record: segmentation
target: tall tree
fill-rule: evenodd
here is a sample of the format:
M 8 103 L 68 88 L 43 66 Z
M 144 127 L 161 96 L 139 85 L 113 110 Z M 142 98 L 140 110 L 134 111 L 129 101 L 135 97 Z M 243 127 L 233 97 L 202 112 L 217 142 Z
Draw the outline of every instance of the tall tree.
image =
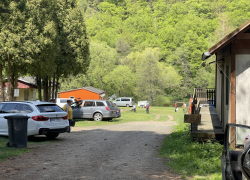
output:
M 117 54 L 116 50 L 110 47 L 105 43 L 96 42 L 92 41 L 90 45 L 90 48 L 91 60 L 89 69 L 87 73 L 88 77 L 89 77 L 93 84 L 91 85 L 93 85 L 104 90 L 106 89 L 105 86 L 104 79 L 103 79 L 105 75 L 106 75 L 110 72 L 115 68 L 115 64 L 117 61 Z
M 125 66 L 119 65 L 112 71 L 105 76 L 104 77 L 104 82 L 106 85 L 108 91 L 108 95 L 116 94 L 118 96 L 126 96 L 124 97 L 132 96 L 136 93 L 134 92 L 136 84 L 135 83 L 135 73 L 132 72 L 128 66 Z

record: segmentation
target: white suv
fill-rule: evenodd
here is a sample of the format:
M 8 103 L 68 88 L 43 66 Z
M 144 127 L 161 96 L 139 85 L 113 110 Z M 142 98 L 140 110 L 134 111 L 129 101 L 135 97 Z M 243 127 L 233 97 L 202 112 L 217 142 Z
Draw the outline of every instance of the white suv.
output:
M 27 136 L 38 135 L 45 135 L 49 138 L 55 138 L 61 133 L 67 132 L 69 127 L 69 121 L 68 123 L 67 113 L 65 112 L 59 107 L 55 103 L 36 101 L 27 101 L 19 102 L 11 101 L 9 102 L 4 102 L 0 103 L 0 135 L 4 136 L 8 136 L 8 130 L 7 119 L 4 118 L 4 116 L 19 115 L 24 115 L 29 117 L 28 122 L 28 129 Z

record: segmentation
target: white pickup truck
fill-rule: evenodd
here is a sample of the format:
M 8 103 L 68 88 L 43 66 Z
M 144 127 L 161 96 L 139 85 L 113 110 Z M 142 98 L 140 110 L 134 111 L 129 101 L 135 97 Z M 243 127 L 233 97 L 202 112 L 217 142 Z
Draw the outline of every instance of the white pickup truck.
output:
M 147 101 L 138 101 L 138 106 L 141 108 L 145 108 L 148 103 L 149 105 L 149 102 Z

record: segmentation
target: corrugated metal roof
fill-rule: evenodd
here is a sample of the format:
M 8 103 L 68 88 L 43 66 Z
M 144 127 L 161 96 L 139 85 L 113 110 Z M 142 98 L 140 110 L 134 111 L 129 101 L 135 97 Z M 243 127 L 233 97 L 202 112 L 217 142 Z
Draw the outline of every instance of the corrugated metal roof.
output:
M 98 94 L 106 93 L 105 92 L 105 91 L 100 89 L 89 86 L 90 87 L 84 87 L 83 89 L 93 92 L 94 92 Z
M 36 86 L 36 82 L 35 77 L 31 76 L 28 76 L 24 77 L 19 77 L 18 80 L 25 82 L 29 84 L 31 84 Z
M 91 87 L 93 86 L 87 86 L 89 87 L 85 87 L 76 89 L 69 90 L 67 91 L 57 92 L 60 93 L 72 91 L 83 89 L 93 92 L 97 94 L 101 94 L 105 93 L 105 91 L 97 88 Z

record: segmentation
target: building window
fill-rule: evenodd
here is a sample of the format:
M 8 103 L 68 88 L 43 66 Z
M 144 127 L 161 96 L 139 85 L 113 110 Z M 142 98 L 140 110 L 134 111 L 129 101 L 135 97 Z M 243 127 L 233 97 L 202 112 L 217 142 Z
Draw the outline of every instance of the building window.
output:
M 227 75 L 226 80 L 226 105 L 230 104 L 229 103 L 229 85 L 230 81 L 229 74 L 229 66 L 226 66 L 226 77 Z

